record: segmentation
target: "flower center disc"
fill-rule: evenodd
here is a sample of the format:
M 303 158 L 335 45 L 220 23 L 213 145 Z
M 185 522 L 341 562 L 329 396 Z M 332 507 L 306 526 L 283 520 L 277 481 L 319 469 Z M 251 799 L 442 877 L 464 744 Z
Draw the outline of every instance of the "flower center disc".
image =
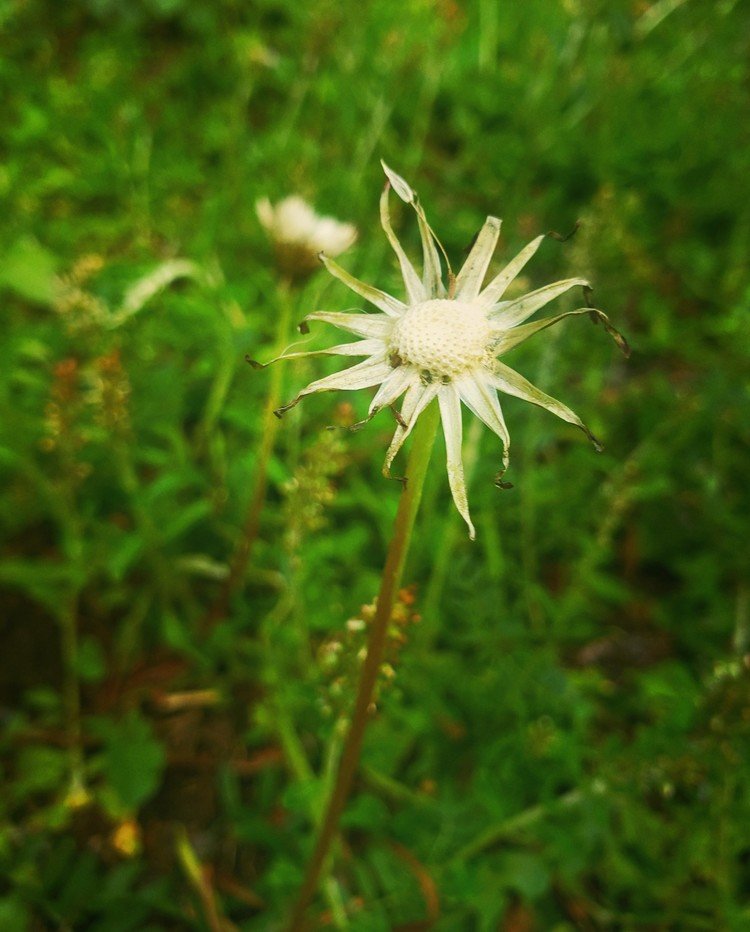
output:
M 410 307 L 396 323 L 392 332 L 391 350 L 401 361 L 427 371 L 435 377 L 453 377 L 482 364 L 486 356 L 490 338 L 490 328 L 485 312 L 481 307 L 470 303 L 444 299 L 435 299 Z

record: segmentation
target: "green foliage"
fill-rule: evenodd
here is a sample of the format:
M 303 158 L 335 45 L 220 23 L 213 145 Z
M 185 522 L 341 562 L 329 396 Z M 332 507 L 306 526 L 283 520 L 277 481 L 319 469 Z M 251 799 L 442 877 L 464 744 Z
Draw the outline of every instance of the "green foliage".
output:
M 117 805 L 125 812 L 135 811 L 154 794 L 160 783 L 165 763 L 162 745 L 155 738 L 148 722 L 136 714 L 130 713 L 119 721 L 103 718 L 91 723 L 91 731 L 103 741 L 101 768 L 108 787 L 114 792 Z
M 510 398 L 504 407 L 513 441 L 510 491 L 491 484 L 501 458 L 497 439 L 465 424 L 477 542 L 470 544 L 450 502 L 439 448 L 428 482 L 406 578 L 417 590 L 405 599 L 359 775 L 344 821 L 346 838 L 315 908 L 336 926 L 367 930 L 428 926 L 440 929 L 742 929 L 748 927 L 750 783 L 748 566 L 750 182 L 747 171 L 748 6 L 729 0 L 708 4 L 532 0 L 519 4 L 378 0 L 352 10 L 343 4 L 88 0 L 76 3 L 0 3 L 4 144 L 1 168 L 0 290 L 3 358 L 0 382 L 0 929 L 152 930 L 274 927 L 289 907 L 337 760 L 400 486 L 381 479 L 380 464 L 393 425 L 385 411 L 361 432 L 325 431 L 365 416 L 367 394 L 313 396 L 270 429 L 264 410 L 276 376 L 284 399 L 334 364 L 320 359 L 255 373 L 242 358 L 266 359 L 298 338 L 289 325 L 311 310 L 351 308 L 353 296 L 320 272 L 293 287 L 283 282 L 253 208 L 257 198 L 302 193 L 321 211 L 358 225 L 360 239 L 341 261 L 356 275 L 397 292 L 399 274 L 377 222 L 381 156 L 413 184 L 456 266 L 487 213 L 502 216 L 504 257 L 540 232 L 582 227 L 565 245 L 548 241 L 524 274 L 530 287 L 575 274 L 591 278 L 597 303 L 634 345 L 627 363 L 586 320 L 516 350 L 511 363 L 542 388 L 570 402 L 607 446 L 597 458 L 571 428 Z M 406 210 L 393 218 L 410 252 L 418 234 Z M 255 515 L 259 523 L 248 565 L 236 567 Z M 269 477 L 262 507 L 252 498 L 263 462 Z M 323 327 L 304 339 L 327 345 Z

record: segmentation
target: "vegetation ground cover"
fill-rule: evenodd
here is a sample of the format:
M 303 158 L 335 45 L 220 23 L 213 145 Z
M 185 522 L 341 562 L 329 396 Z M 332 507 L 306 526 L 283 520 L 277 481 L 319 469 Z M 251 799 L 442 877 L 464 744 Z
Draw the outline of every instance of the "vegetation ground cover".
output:
M 509 490 L 492 486 L 500 461 L 497 438 L 465 421 L 465 448 L 477 541 L 471 543 L 449 497 L 440 447 L 428 478 L 373 721 L 333 870 L 315 905 L 314 923 L 356 929 L 744 929 L 750 922 L 748 485 L 750 177 L 747 171 L 750 16 L 741 2 L 438 2 L 378 0 L 368 4 L 162 0 L 0 3 L 2 108 L 0 483 L 0 930 L 276 929 L 300 881 L 341 742 L 400 488 L 379 473 L 393 425 L 386 411 L 359 433 L 325 429 L 364 417 L 368 393 L 311 396 L 276 429 L 253 555 L 227 591 L 243 543 L 264 436 L 270 376 L 243 361 L 275 355 L 281 320 L 352 307 L 352 295 L 322 272 L 289 283 L 255 213 L 256 200 L 296 194 L 360 230 L 342 261 L 357 276 L 397 294 L 399 272 L 377 223 L 382 157 L 416 187 L 456 266 L 488 213 L 503 217 L 499 262 L 539 233 L 581 227 L 567 243 L 546 242 L 518 285 L 526 290 L 574 274 L 591 279 L 596 300 L 634 347 L 628 362 L 584 320 L 518 348 L 513 362 L 537 385 L 572 404 L 607 448 L 597 457 L 576 430 L 511 398 L 504 407 L 514 445 Z M 288 365 L 278 377 L 286 397 L 334 366 L 317 359 Z M 418 251 L 417 227 L 405 209 L 393 217 L 410 252 Z M 322 326 L 309 339 L 327 345 Z

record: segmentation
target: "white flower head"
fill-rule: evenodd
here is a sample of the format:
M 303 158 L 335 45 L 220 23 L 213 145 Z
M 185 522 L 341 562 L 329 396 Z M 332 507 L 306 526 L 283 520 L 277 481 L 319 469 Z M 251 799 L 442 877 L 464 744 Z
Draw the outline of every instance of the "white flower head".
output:
M 279 417 L 307 395 L 323 390 L 350 390 L 379 386 L 372 400 L 367 420 L 404 395 L 396 431 L 385 458 L 384 475 L 389 476 L 392 462 L 424 409 L 435 399 L 439 405 L 446 445 L 448 479 L 455 505 L 466 522 L 472 539 L 476 535 L 469 513 L 461 454 L 462 434 L 461 402 L 501 438 L 503 467 L 496 480 L 498 486 L 509 461 L 510 442 L 497 391 L 537 404 L 582 429 L 599 451 L 602 447 L 573 410 L 540 390 L 497 358 L 534 334 L 570 316 L 588 315 L 603 325 L 627 354 L 627 344 L 602 312 L 588 306 L 530 323 L 525 323 L 539 308 L 578 285 L 584 289 L 584 299 L 588 302 L 589 282 L 575 277 L 554 283 L 512 300 L 501 300 L 508 286 L 536 252 L 545 236 L 539 236 L 529 244 L 498 274 L 482 288 L 499 235 L 501 220 L 488 216 L 457 277 L 447 267 L 447 288 L 442 276 L 441 247 L 414 192 L 405 180 L 383 164 L 388 179 L 380 203 L 381 224 L 398 260 L 407 294 L 405 302 L 358 280 L 324 254 L 320 257 L 329 272 L 377 308 L 379 313 L 316 312 L 304 319 L 326 322 L 358 336 L 360 340 L 318 351 L 285 353 L 279 359 L 324 354 L 364 357 L 362 362 L 311 383 L 277 413 Z M 423 247 L 423 272 L 420 278 L 391 227 L 388 198 L 390 188 L 416 212 Z
M 357 236 L 357 230 L 352 224 L 340 222 L 331 217 L 319 216 L 303 198 L 294 194 L 273 205 L 266 197 L 256 202 L 256 214 L 275 246 L 282 270 L 296 277 L 307 275 L 317 267 L 319 254 L 323 252 L 332 257 L 339 255 L 353 244 Z

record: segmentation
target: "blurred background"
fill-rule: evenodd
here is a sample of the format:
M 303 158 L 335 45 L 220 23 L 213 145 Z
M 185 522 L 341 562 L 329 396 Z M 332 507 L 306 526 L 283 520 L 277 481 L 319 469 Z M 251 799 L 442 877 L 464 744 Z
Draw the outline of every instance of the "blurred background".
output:
M 506 492 L 493 487 L 500 441 L 466 419 L 464 440 L 477 542 L 471 543 L 448 495 L 443 450 L 437 446 L 393 627 L 388 661 L 337 859 L 313 910 L 311 928 L 483 930 L 738 930 L 750 928 L 750 608 L 748 587 L 750 140 L 750 7 L 736 0 L 527 0 L 523 3 L 382 0 L 360 3 L 222 0 L 207 5 L 181 0 L 1 0 L 2 154 L 0 440 L 0 930 L 273 930 L 292 901 L 338 755 L 400 488 L 379 474 L 393 423 L 385 412 L 358 434 L 325 430 L 363 417 L 369 392 L 314 395 L 272 427 L 267 405 L 336 367 L 321 358 L 253 372 L 243 356 L 267 359 L 297 337 L 292 325 L 311 310 L 350 310 L 357 300 L 324 272 L 291 269 L 256 217 L 256 200 L 300 194 L 321 213 L 356 225 L 360 238 L 340 261 L 354 274 L 401 296 L 399 272 L 377 221 L 383 158 L 414 185 L 456 268 L 487 213 L 504 217 L 498 264 L 542 231 L 580 229 L 566 244 L 547 240 L 517 286 L 524 291 L 573 274 L 591 278 L 596 302 L 632 342 L 627 361 L 600 329 L 576 318 L 519 347 L 509 361 L 540 387 L 573 406 L 606 445 L 598 457 L 576 429 L 512 398 L 504 406 L 515 449 Z M 419 237 L 412 213 L 392 205 L 404 244 L 416 257 Z M 319 324 L 310 346 L 341 342 Z

